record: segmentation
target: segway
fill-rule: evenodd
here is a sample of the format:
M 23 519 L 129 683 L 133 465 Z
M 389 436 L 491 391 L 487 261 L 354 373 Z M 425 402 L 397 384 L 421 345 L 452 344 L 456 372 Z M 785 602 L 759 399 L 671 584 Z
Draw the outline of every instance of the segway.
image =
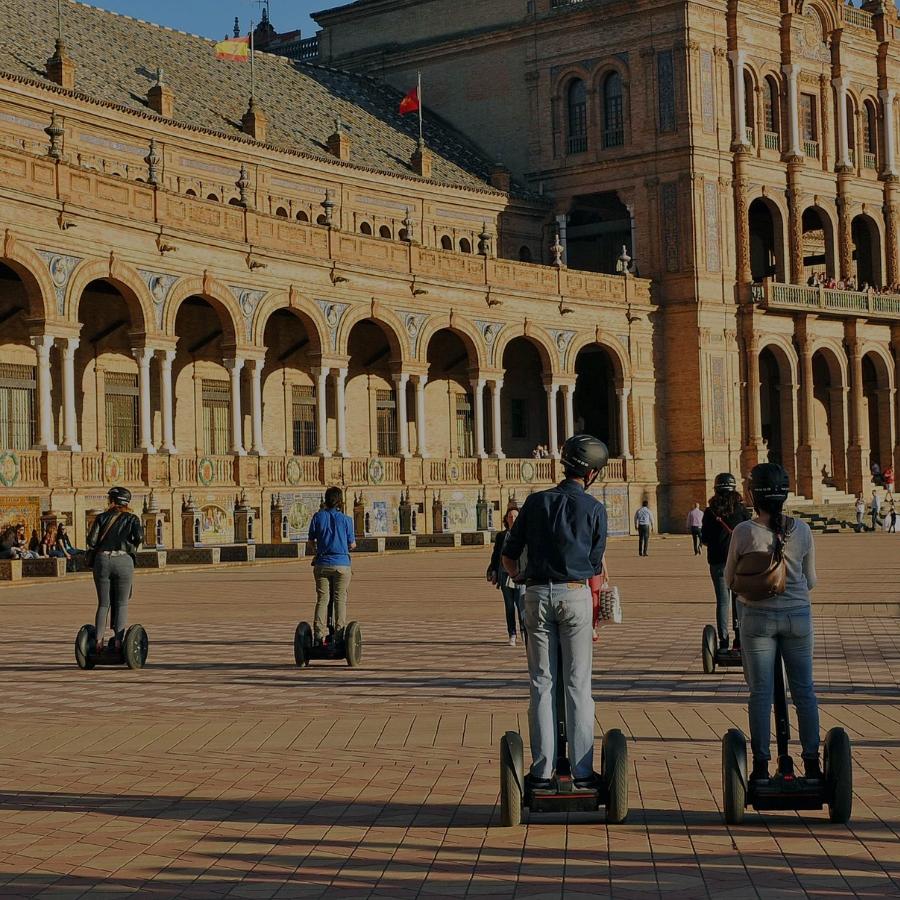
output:
M 720 649 L 717 628 L 712 625 L 706 625 L 703 630 L 702 639 L 702 652 L 703 670 L 705 674 L 711 674 L 715 672 L 717 666 L 724 667 L 742 667 L 742 659 L 740 645 L 727 649 Z M 739 635 L 739 629 L 735 596 L 732 591 L 732 625 L 735 635 Z
M 334 601 L 332 596 L 328 603 L 327 623 L 328 633 L 321 644 L 314 643 L 312 627 L 306 622 L 301 620 L 296 629 L 294 639 L 294 656 L 297 667 L 309 667 L 312 660 L 345 660 L 350 668 L 359 666 L 362 656 L 362 632 L 358 621 L 352 621 L 345 626 L 342 639 L 337 637 L 334 620 Z
M 625 737 L 620 729 L 612 729 L 603 734 L 600 778 L 596 786 L 581 789 L 575 785 L 567 752 L 567 727 L 561 650 L 557 650 L 558 659 L 555 698 L 558 719 L 557 730 L 557 759 L 550 786 L 546 788 L 534 787 L 525 775 L 523 742 L 519 732 L 507 731 L 500 740 L 500 817 L 503 828 L 521 825 L 524 807 L 533 814 L 548 813 L 593 812 L 605 805 L 607 823 L 622 824 L 628 815 L 628 751 Z
M 149 648 L 149 639 L 145 630 L 140 624 L 132 625 L 126 630 L 124 638 L 120 644 L 115 640 L 108 642 L 103 649 L 98 652 L 95 625 L 87 624 L 81 627 L 75 639 L 75 656 L 78 667 L 83 670 L 93 669 L 97 666 L 111 666 L 126 665 L 131 669 L 140 669 L 145 666 Z
M 827 732 L 824 743 L 824 778 L 806 778 L 795 774 L 792 757 L 787 753 L 790 731 L 782 656 L 778 650 L 775 661 L 774 701 L 778 758 L 778 769 L 773 778 L 749 781 L 747 761 L 747 739 L 739 729 L 730 729 L 722 739 L 722 753 L 724 812 L 726 823 L 736 825 L 741 824 L 746 806 L 758 810 L 818 810 L 827 804 L 831 822 L 845 824 L 850 820 L 852 808 L 852 757 L 850 740 L 842 727 L 834 727 Z

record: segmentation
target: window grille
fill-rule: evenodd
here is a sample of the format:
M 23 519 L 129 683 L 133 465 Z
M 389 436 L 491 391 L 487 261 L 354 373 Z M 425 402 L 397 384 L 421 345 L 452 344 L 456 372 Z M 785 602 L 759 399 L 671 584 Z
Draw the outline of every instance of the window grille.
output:
M 377 390 L 376 395 L 377 442 L 378 456 L 395 456 L 398 452 L 398 441 L 397 408 L 393 390 Z
M 455 412 L 457 447 L 457 456 L 462 457 L 471 457 L 475 456 L 474 439 L 474 426 L 473 397 L 468 394 L 456 393 L 455 398 Z
M 35 366 L 0 363 L 0 448 L 7 450 L 28 450 L 34 444 L 35 434 L 35 420 L 34 422 L 36 377 Z
M 295 385 L 292 389 L 292 409 L 293 451 L 294 455 L 305 456 L 314 456 L 318 448 L 317 415 L 317 405 L 315 388 L 311 386 L 303 386 Z
M 222 380 L 204 380 L 202 382 L 203 438 L 203 452 L 210 455 L 222 455 L 228 453 L 229 443 L 229 420 L 231 401 L 230 382 Z
M 139 395 L 137 375 L 126 373 L 107 372 L 104 377 L 104 396 L 106 420 L 106 450 L 113 452 L 134 452 L 139 445 Z

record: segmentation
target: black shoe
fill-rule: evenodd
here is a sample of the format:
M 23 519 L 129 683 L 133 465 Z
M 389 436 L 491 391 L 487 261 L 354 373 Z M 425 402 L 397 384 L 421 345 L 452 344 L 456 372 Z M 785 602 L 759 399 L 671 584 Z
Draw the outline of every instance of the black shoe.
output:
M 725 639 L 720 639 L 719 643 L 719 647 L 720 651 L 727 651 L 729 648 L 729 642 L 728 638 L 723 638 Z
M 822 780 L 824 777 L 820 764 L 818 756 L 814 758 L 803 758 L 804 768 L 804 777 L 807 779 L 813 779 Z
M 769 780 L 768 761 L 766 760 L 754 760 L 752 771 L 750 777 L 750 781 L 761 780 Z
M 591 789 L 597 790 L 601 783 L 601 776 L 597 773 L 592 773 L 591 775 L 581 778 L 575 778 L 574 783 L 575 787 L 582 790 Z
M 525 783 L 526 789 L 537 790 L 549 790 L 552 786 L 552 779 L 537 778 L 529 773 L 525 777 Z

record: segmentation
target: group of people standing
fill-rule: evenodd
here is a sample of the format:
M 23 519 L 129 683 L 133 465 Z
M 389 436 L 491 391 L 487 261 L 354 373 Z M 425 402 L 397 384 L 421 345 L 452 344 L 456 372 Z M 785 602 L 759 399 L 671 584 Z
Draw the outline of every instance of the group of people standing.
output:
M 878 531 L 880 526 L 886 525 L 888 533 L 896 533 L 897 519 L 897 513 L 893 493 L 887 493 L 883 501 L 877 491 L 873 491 L 871 500 L 868 508 L 871 518 L 871 525 L 872 531 Z M 857 529 L 863 530 L 863 521 L 867 511 L 867 505 L 861 494 L 857 494 L 855 506 Z

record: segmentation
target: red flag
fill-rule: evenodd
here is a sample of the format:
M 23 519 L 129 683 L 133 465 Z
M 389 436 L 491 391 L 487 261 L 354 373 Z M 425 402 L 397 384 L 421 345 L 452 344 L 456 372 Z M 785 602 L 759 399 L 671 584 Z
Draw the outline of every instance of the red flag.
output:
M 401 101 L 399 107 L 399 111 L 400 115 L 405 115 L 409 113 L 418 111 L 420 108 L 419 93 L 417 87 L 409 91 Z

